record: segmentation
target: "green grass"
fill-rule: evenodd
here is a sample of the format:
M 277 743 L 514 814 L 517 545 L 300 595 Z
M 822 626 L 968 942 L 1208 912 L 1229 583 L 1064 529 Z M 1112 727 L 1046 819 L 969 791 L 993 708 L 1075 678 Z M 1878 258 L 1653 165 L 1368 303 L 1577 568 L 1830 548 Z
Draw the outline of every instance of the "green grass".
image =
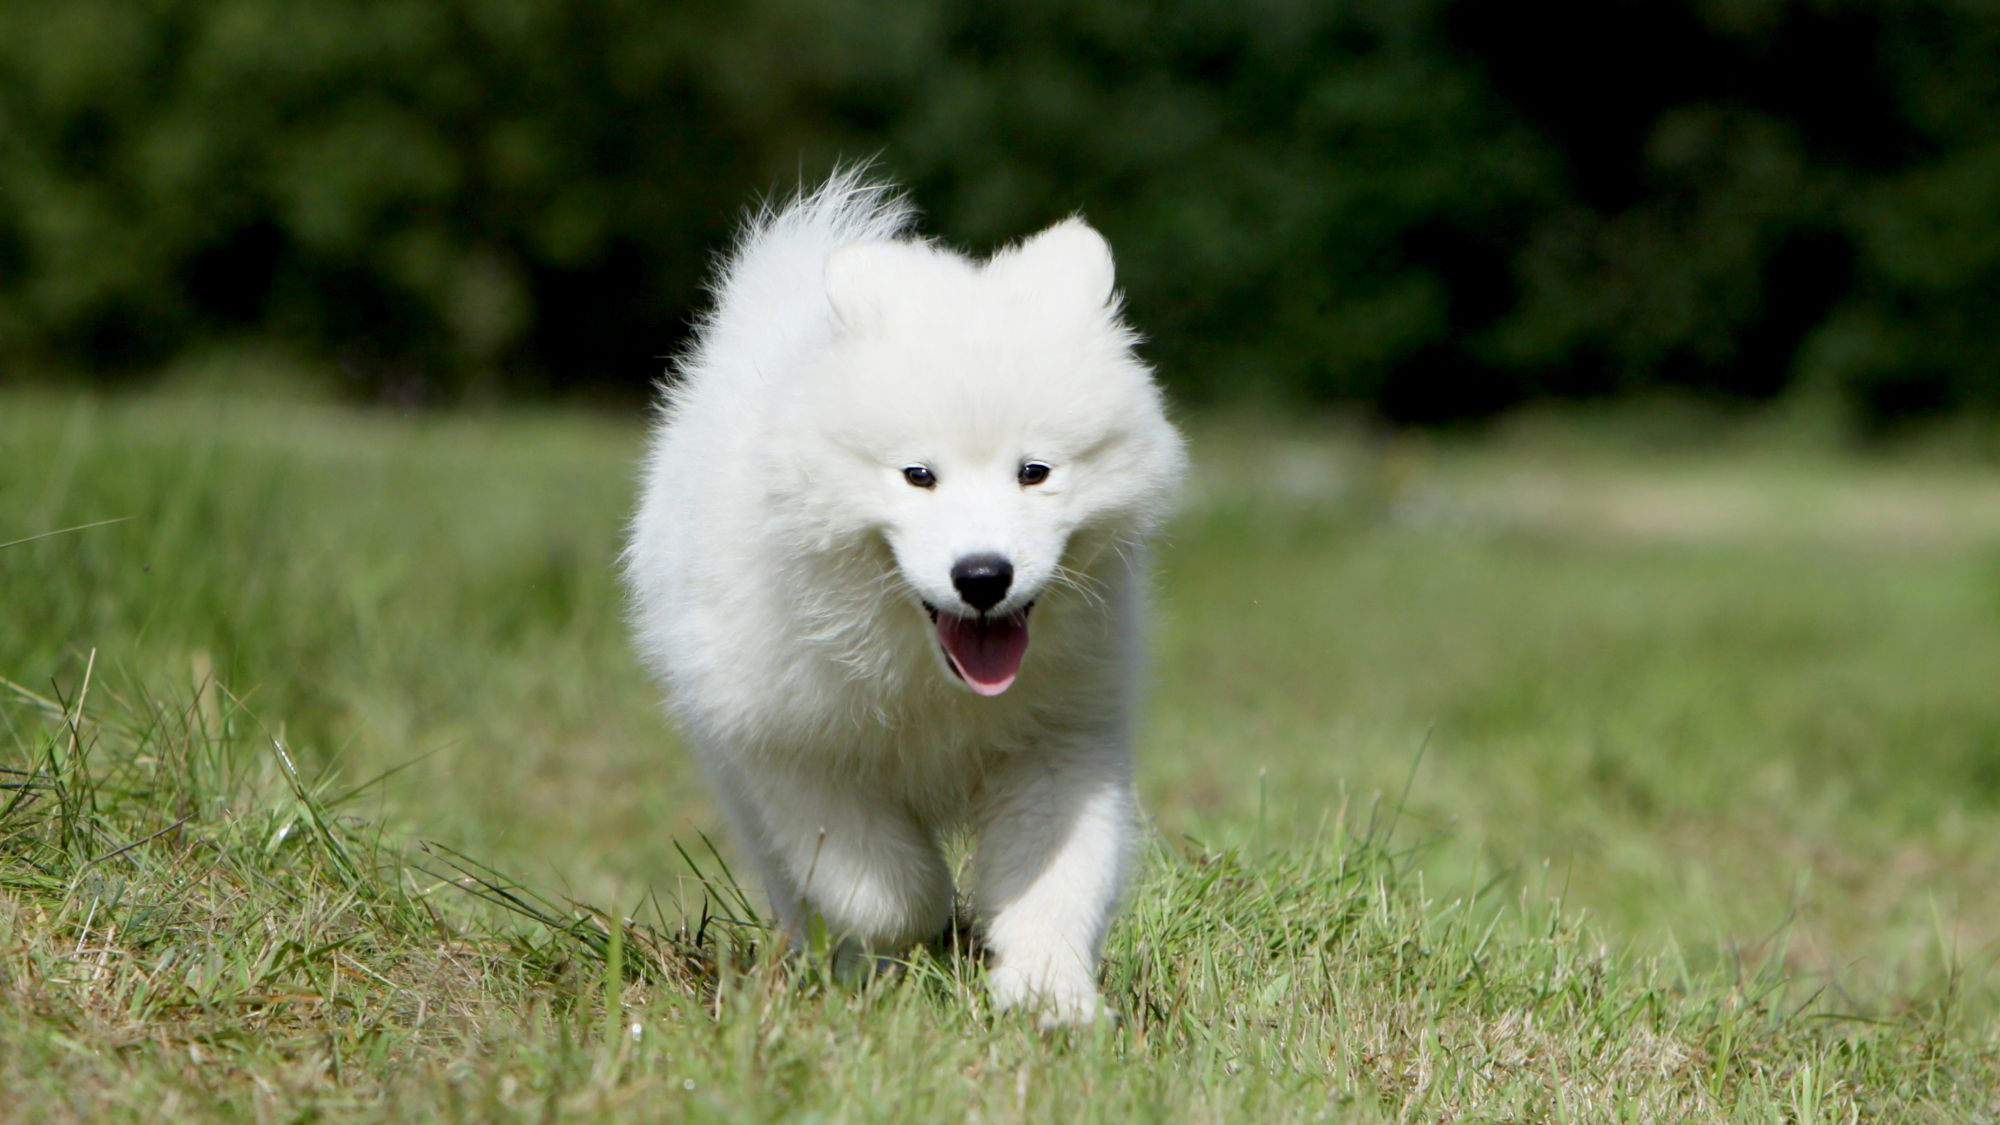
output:
M 1197 419 L 1190 509 L 1163 545 L 1153 693 L 1141 748 L 1142 795 L 1158 829 L 1104 968 L 1119 1024 L 1051 1036 L 985 1007 L 977 960 L 949 948 L 915 952 L 901 977 L 853 987 L 770 949 L 701 840 L 718 822 L 626 647 L 613 569 L 640 433 L 635 422 L 578 414 L 413 417 L 195 397 L 75 400 L 0 395 L 0 543 L 107 519 L 121 521 L 0 548 L 0 1118 L 601 1117 L 827 1120 L 2000 1120 L 2000 472 L 1951 456 L 1859 457 L 1727 441 L 1667 443 L 1603 426 L 1533 425 L 1478 442 L 1395 442 L 1245 419 Z

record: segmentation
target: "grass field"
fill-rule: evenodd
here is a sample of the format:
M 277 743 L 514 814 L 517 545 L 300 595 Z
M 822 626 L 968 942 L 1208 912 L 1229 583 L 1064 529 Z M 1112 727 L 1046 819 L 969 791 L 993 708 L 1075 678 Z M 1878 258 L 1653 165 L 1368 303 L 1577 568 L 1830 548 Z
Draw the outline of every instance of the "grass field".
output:
M 634 421 L 564 413 L 402 417 L 310 405 L 195 398 L 79 400 L 14 393 L 0 399 L 0 1119 L 621 1116 L 701 1120 L 1997 1121 L 2000 1097 L 2000 470 L 1963 457 L 1838 455 L 1741 439 L 1675 443 L 1603 426 L 1525 423 L 1477 441 L 1368 440 L 1341 429 L 1197 419 L 1194 494 L 1162 550 L 1154 682 L 1140 754 L 1142 795 L 1157 829 L 1104 969 L 1118 1024 L 1051 1036 L 985 1007 L 977 961 L 949 948 L 915 952 L 900 978 L 850 987 L 769 948 L 701 838 L 718 823 L 625 645 L 613 566 L 641 432 Z

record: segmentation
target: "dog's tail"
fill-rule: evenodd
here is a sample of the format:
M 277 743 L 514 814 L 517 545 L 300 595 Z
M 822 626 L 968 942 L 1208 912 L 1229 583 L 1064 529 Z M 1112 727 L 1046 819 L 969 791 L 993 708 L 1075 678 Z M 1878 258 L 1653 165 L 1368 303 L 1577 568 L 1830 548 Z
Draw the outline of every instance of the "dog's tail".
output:
M 830 330 L 831 311 L 825 287 L 825 265 L 832 251 L 849 244 L 893 240 L 908 233 L 916 210 L 898 189 L 871 177 L 868 164 L 850 164 L 837 169 L 825 183 L 778 202 L 767 202 L 754 214 L 711 285 L 715 304 L 699 324 L 697 349 L 680 365 L 686 375 L 708 372 L 732 379 L 743 367 L 754 373 L 785 370 L 801 350 L 822 342 Z

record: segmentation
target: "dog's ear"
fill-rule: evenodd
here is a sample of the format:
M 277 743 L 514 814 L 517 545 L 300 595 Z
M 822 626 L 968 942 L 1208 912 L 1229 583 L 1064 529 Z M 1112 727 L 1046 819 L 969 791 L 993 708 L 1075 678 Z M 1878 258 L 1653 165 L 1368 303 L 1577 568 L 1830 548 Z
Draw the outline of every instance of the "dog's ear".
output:
M 1102 309 L 1113 300 L 1116 277 L 1111 250 L 1106 240 L 1080 217 L 1071 217 L 992 257 L 987 268 L 1002 277 L 1018 292 L 1033 295 L 1035 300 L 1060 302 L 1071 307 Z
M 874 323 L 897 291 L 898 283 L 908 269 L 904 248 L 888 243 L 855 243 L 837 248 L 828 257 L 824 270 L 827 293 L 837 319 L 844 327 L 859 328 Z

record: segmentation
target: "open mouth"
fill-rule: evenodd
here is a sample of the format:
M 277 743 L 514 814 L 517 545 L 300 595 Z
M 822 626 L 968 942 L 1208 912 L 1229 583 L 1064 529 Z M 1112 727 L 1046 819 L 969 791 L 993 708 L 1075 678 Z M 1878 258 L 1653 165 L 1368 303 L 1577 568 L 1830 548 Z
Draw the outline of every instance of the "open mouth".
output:
M 983 696 L 996 696 L 1007 690 L 1015 680 L 1029 641 L 1027 618 L 1033 607 L 1032 602 L 1013 614 L 967 618 L 941 612 L 933 605 L 925 601 L 924 607 L 933 620 L 940 645 L 952 670 L 973 690 Z

